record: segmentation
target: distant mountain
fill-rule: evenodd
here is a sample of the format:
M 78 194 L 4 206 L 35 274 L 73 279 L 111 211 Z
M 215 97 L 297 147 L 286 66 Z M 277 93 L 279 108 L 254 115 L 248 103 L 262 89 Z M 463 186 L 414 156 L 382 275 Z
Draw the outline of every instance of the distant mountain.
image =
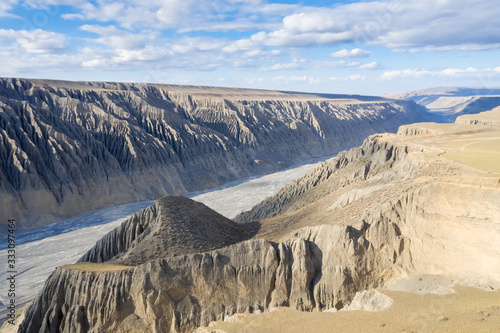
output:
M 0 216 L 17 218 L 24 228 L 47 224 L 75 214 L 109 205 L 155 198 L 163 194 L 179 193 L 213 187 L 234 179 L 276 171 L 310 157 L 331 154 L 360 143 L 365 136 L 377 132 L 396 131 L 399 125 L 422 120 L 422 109 L 413 102 L 388 100 L 375 97 L 340 95 L 319 95 L 248 89 L 103 82 L 82 82 L 12 79 L 0 79 Z
M 420 101 L 420 98 L 435 96 L 453 96 L 457 97 L 470 96 L 500 96 L 500 88 L 491 88 L 469 87 L 440 87 L 436 88 L 432 88 L 413 91 L 403 92 L 391 94 L 387 94 L 382 96 L 387 98 L 410 99 L 417 101 Z
M 459 116 L 465 114 L 473 114 L 490 110 L 500 105 L 500 88 L 448 87 L 435 88 L 384 95 L 385 98 L 404 99 L 409 99 L 428 108 L 430 112 L 436 116 L 433 120 L 439 120 L 439 118 L 447 122 L 453 122 Z

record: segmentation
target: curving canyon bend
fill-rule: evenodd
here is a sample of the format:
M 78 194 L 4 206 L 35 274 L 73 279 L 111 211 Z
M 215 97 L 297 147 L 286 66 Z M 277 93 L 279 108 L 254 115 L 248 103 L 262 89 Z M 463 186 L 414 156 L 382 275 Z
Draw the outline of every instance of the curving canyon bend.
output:
M 336 95 L 249 89 L 134 83 L 64 81 L 0 78 L 0 215 L 18 220 L 19 255 L 23 261 L 18 277 L 21 297 L 11 324 L 5 320 L 0 332 L 304 332 L 497 332 L 500 326 L 500 109 L 496 89 L 442 88 L 383 96 Z M 9 301 L 0 297 L 4 309 Z

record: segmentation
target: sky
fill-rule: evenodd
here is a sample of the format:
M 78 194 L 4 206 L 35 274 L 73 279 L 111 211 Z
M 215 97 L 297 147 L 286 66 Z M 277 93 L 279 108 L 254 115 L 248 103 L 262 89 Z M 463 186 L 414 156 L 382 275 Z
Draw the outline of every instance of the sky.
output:
M 300 2 L 263 0 L 56 0 L 3 0 L 0 4 L 0 76 L 73 80 L 140 82 L 255 88 L 324 93 L 343 93 L 375 95 L 443 86 L 500 87 L 500 8 L 496 0 L 421 0 L 343 1 L 305 0 Z

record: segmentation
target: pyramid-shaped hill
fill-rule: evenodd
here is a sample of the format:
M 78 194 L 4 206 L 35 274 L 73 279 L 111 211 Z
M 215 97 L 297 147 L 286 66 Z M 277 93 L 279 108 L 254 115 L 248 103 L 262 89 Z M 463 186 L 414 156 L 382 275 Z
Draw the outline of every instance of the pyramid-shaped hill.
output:
M 180 195 L 169 195 L 157 199 L 153 205 L 134 214 L 119 227 L 113 230 L 105 236 L 78 261 L 81 262 L 105 262 L 109 261 L 129 265 L 137 265 L 162 257 L 204 252 L 227 246 L 249 238 L 255 231 L 250 230 L 256 225 L 240 225 L 216 212 L 203 204 Z

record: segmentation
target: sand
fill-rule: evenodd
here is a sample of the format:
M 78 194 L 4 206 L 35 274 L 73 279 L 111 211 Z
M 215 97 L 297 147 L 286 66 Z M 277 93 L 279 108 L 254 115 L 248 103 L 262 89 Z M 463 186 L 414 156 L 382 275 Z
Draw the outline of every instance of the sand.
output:
M 442 149 L 440 156 L 445 158 L 487 173 L 494 174 L 500 174 L 500 127 L 492 126 L 471 125 L 459 124 L 446 124 L 420 123 L 406 126 L 428 131 L 430 135 L 408 136 L 402 139 L 408 142 L 415 143 L 425 146 L 438 147 Z M 485 111 L 488 114 L 490 119 L 494 116 Z M 496 111 L 496 115 L 500 114 L 500 109 Z
M 272 312 L 244 316 L 242 320 L 234 323 L 222 322 L 215 322 L 213 327 L 208 327 L 205 332 L 212 332 L 223 331 L 228 333 L 235 332 L 285 332 L 289 333 L 320 332 L 371 332 L 375 333 L 404 332 L 469 332 L 500 332 L 500 291 L 486 291 L 470 287 L 464 287 L 454 286 L 455 293 L 443 295 L 430 294 L 420 295 L 413 293 L 384 290 L 379 291 L 393 299 L 393 305 L 385 311 L 372 312 L 363 311 L 314 312 L 312 313 L 302 312 L 289 308 L 280 308 Z
M 128 269 L 133 267 L 124 265 L 119 264 L 99 263 L 81 262 L 83 263 L 70 264 L 61 266 L 61 268 L 66 269 L 70 269 L 82 271 L 114 271 Z

